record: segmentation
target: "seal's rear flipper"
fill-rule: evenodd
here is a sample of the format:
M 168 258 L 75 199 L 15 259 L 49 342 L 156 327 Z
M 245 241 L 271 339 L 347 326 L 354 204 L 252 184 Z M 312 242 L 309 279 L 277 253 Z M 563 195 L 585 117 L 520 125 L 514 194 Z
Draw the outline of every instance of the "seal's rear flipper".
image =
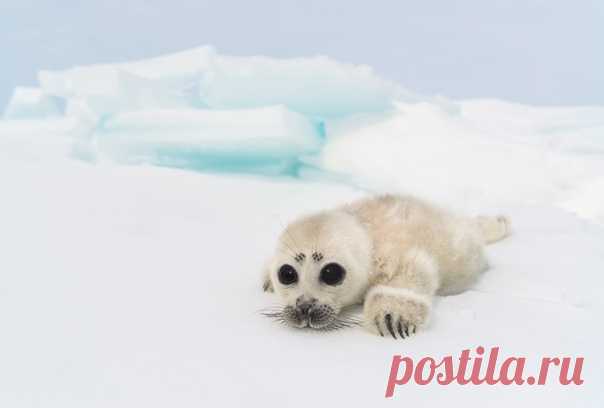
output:
M 481 233 L 484 242 L 488 244 L 496 242 L 510 235 L 511 231 L 511 224 L 510 219 L 506 216 L 500 215 L 495 217 L 487 216 L 482 216 L 476 217 L 476 221 Z

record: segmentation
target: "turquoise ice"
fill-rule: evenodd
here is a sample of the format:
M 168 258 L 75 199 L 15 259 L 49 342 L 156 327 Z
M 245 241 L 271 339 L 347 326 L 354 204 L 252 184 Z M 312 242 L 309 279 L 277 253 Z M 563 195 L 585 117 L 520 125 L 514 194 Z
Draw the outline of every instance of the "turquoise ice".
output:
M 317 153 L 322 145 L 320 130 L 309 118 L 280 106 L 250 109 L 228 110 L 189 109 L 167 110 L 150 110 L 127 112 L 111 116 L 95 129 L 92 138 L 95 142 L 97 154 L 124 163 L 136 164 L 140 163 L 207 171 L 237 171 L 276 175 L 281 174 L 296 175 L 300 157 Z
M 73 138 L 73 154 L 78 158 L 95 161 L 109 160 L 130 164 L 149 164 L 207 171 L 247 172 L 274 175 L 299 175 L 302 170 L 309 170 L 325 142 L 328 123 L 360 115 L 383 113 L 392 110 L 396 99 L 413 99 L 399 85 L 380 78 L 369 67 L 342 63 L 322 56 L 304 58 L 282 59 L 263 57 L 235 57 L 220 55 L 211 47 L 200 47 L 186 51 L 141 61 L 75 67 L 59 71 L 40 71 L 39 87 L 28 93 L 18 92 L 5 115 L 9 118 L 41 119 L 49 115 L 62 116 L 76 121 L 70 133 Z M 61 108 L 52 110 L 53 103 Z

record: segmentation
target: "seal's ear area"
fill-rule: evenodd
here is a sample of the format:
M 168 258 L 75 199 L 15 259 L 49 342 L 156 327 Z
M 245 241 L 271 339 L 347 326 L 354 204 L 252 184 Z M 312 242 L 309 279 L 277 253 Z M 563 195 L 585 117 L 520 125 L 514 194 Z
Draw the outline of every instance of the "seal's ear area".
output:
M 262 283 L 263 281 L 262 287 L 264 292 L 274 292 L 274 290 L 269 274 L 270 273 L 269 268 L 269 263 L 267 260 L 264 267 L 263 272 Z

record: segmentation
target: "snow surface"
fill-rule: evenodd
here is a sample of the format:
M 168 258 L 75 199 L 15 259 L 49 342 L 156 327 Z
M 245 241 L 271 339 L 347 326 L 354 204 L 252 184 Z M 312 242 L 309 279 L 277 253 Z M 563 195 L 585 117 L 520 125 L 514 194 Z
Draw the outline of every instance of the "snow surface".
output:
M 604 371 L 601 322 L 604 255 L 604 208 L 602 108 L 537 108 L 490 100 L 461 101 L 427 98 L 395 98 L 380 110 L 348 111 L 336 117 L 304 111 L 287 100 L 279 86 L 267 87 L 271 94 L 253 106 L 214 109 L 153 97 L 118 89 L 115 110 L 100 110 L 102 98 L 54 93 L 65 103 L 64 117 L 0 120 L 0 323 L 0 407 L 160 406 L 300 406 L 406 404 L 429 406 L 440 404 L 602 407 Z M 437 299 L 433 324 L 425 331 L 406 341 L 375 337 L 358 328 L 323 334 L 287 329 L 261 316 L 257 311 L 278 301 L 261 291 L 260 270 L 283 226 L 296 215 L 335 205 L 385 189 L 395 192 L 413 192 L 468 213 L 507 213 L 513 221 L 514 235 L 488 248 L 492 267 L 473 289 L 461 295 Z M 547 386 L 473 386 L 407 385 L 396 388 L 394 402 L 383 399 L 392 355 L 443 357 L 480 346 L 499 346 L 504 356 L 527 356 L 527 372 L 534 374 L 542 356 L 585 356 L 582 386 L 559 386 L 551 376 Z M 201 56 L 194 65 L 188 53 L 138 64 L 136 74 L 151 82 L 171 77 L 165 90 L 175 89 L 206 65 Z M 257 171 L 259 166 L 274 164 L 276 158 L 299 161 L 295 171 L 286 166 Z M 150 152 L 170 146 L 172 162 L 156 161 Z M 240 62 L 259 78 L 268 78 L 250 59 Z M 92 88 L 98 73 L 115 69 L 113 64 L 86 74 Z M 191 166 L 181 159 L 201 159 L 209 168 Z M 152 164 L 201 170 L 206 173 L 156 167 Z M 320 98 L 327 90 L 306 89 Z M 357 71 L 357 67 L 334 65 L 338 69 Z M 115 161 L 139 164 L 135 166 L 114 165 Z M 304 69 L 324 69 L 320 63 Z
M 482 205 L 524 204 L 557 205 L 585 217 L 601 221 L 604 217 L 604 206 L 593 206 L 593 199 L 602 204 L 604 192 L 600 187 L 604 173 L 604 107 L 539 108 L 489 100 L 458 101 L 447 105 L 429 102 L 411 103 L 399 103 L 395 112 L 370 120 L 359 121 L 355 119 L 344 120 L 327 127 L 327 141 L 317 165 L 327 170 L 344 174 L 356 185 L 363 185 L 372 189 L 409 191 L 440 201 L 445 201 L 461 209 L 478 209 Z M 370 156 L 380 160 L 367 160 Z

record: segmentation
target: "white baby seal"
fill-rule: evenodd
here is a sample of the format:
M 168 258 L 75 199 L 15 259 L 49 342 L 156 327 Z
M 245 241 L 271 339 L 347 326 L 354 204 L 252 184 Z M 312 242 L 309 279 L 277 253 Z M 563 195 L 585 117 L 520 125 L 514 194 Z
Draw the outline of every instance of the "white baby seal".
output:
M 370 331 L 380 335 L 389 334 L 396 338 L 408 337 L 426 325 L 430 315 L 433 296 L 458 293 L 468 288 L 488 266 L 484 252 L 484 245 L 505 238 L 510 232 L 509 220 L 504 216 L 471 218 L 457 216 L 410 196 L 387 195 L 367 199 L 301 218 L 288 225 L 279 238 L 276 252 L 269 261 L 264 280 L 264 290 L 276 292 L 285 305 L 275 315 L 290 325 L 301 328 L 328 329 L 343 323 L 338 317 L 343 307 L 363 303 L 363 324 Z

